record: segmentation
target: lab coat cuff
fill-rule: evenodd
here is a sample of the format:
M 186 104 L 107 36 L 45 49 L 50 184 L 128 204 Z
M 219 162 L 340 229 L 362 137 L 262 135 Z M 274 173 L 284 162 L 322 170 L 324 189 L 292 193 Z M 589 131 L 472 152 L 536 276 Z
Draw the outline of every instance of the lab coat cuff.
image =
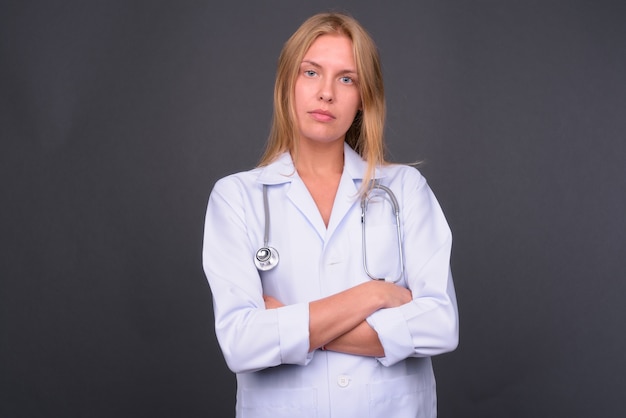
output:
M 277 309 L 278 315 L 278 322 L 280 343 L 281 363 L 286 364 L 306 365 L 311 361 L 312 355 L 309 351 L 309 307 L 308 303 L 300 303 L 282 307 Z
M 401 307 L 396 308 L 382 309 L 375 312 L 366 319 L 368 323 L 377 333 L 384 350 L 385 356 L 376 359 L 384 366 L 391 366 L 409 357 L 414 354 L 413 340 Z

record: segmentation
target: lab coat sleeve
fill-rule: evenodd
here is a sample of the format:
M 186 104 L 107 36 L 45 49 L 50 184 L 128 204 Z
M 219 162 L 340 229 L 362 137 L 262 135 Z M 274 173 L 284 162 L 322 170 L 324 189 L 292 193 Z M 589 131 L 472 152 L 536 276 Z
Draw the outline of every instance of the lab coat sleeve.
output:
M 431 356 L 454 350 L 458 344 L 458 310 L 450 266 L 450 260 L 452 241 L 451 233 L 438 202 L 424 179 L 416 169 L 406 169 L 403 180 L 401 204 L 403 208 L 402 222 L 407 284 L 413 295 L 413 301 L 399 307 L 379 310 L 367 318 L 367 322 L 376 330 L 386 355 L 378 359 L 384 366 L 390 366 L 408 357 L 422 357 Z
M 276 309 L 265 309 L 261 280 L 253 261 L 254 252 L 247 231 L 247 211 L 258 210 L 250 206 L 247 190 L 241 179 L 231 176 L 217 182 L 209 198 L 205 222 L 203 249 L 203 267 L 212 291 L 215 319 L 215 327 L 217 338 L 228 366 L 235 373 L 249 372 L 286 363 L 304 365 L 310 363 L 308 326 L 309 318 L 308 304 L 300 303 Z

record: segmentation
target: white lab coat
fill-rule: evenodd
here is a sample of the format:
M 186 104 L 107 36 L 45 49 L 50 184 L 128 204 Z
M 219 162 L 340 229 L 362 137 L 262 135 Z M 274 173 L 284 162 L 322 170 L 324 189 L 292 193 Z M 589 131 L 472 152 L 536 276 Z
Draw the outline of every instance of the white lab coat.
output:
M 209 199 L 204 233 L 203 266 L 213 294 L 216 334 L 228 366 L 237 374 L 237 399 L 236 412 L 238 417 L 299 417 L 410 417 L 431 418 L 436 416 L 436 392 L 430 356 L 453 350 L 458 342 L 458 312 L 450 268 L 451 233 L 439 205 L 423 177 L 412 167 L 397 165 L 379 167 L 375 177 L 393 190 L 399 202 L 405 259 L 405 272 L 400 284 L 411 289 L 414 300 L 400 307 L 376 311 L 366 320 L 377 332 L 385 351 L 385 358 L 373 358 L 319 350 L 309 353 L 308 303 L 341 291 L 368 280 L 363 267 L 360 199 L 358 193 L 367 164 L 346 144 L 344 168 L 327 229 L 309 192 L 295 170 L 288 152 L 270 165 L 225 177 L 216 183 Z M 393 276 L 399 271 L 395 219 L 388 202 L 374 199 L 367 212 L 367 258 L 370 271 L 378 275 Z M 278 250 L 281 259 L 276 269 L 259 273 L 252 259 L 264 240 L 263 184 L 268 185 L 270 223 L 269 244 Z M 263 293 L 273 296 L 287 306 L 266 311 Z

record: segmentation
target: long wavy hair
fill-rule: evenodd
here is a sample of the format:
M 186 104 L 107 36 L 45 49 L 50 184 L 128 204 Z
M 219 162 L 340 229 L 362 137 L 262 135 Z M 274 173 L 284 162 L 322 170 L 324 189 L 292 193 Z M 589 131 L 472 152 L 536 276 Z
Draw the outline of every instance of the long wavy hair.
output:
M 307 19 L 286 42 L 279 57 L 274 90 L 274 109 L 271 129 L 265 151 L 258 166 L 267 165 L 276 159 L 281 153 L 289 151 L 295 161 L 298 155 L 298 129 L 294 106 L 295 96 L 295 84 L 301 62 L 312 43 L 319 37 L 326 34 L 338 34 L 346 36 L 352 41 L 362 107 L 346 133 L 345 140 L 367 163 L 363 186 L 367 185 L 374 176 L 376 166 L 385 164 L 384 128 L 386 109 L 382 71 L 377 47 L 368 33 L 353 17 L 342 13 L 331 12 L 317 14 Z M 364 192 L 366 187 L 361 187 Z

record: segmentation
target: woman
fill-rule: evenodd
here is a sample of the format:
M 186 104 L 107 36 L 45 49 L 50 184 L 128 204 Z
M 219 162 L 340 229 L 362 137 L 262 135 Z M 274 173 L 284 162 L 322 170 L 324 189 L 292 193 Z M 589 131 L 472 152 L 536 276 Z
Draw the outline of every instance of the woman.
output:
M 324 13 L 308 18 L 286 43 L 280 55 L 275 86 L 273 126 L 265 153 L 258 168 L 223 178 L 215 184 L 208 203 L 203 254 L 205 272 L 213 294 L 217 337 L 229 368 L 237 374 L 237 417 L 436 417 L 435 383 L 430 356 L 453 350 L 458 342 L 457 307 L 450 268 L 451 234 L 441 209 L 423 177 L 412 167 L 385 163 L 383 156 L 383 128 L 385 108 L 382 74 L 376 47 L 361 25 L 346 14 Z M 361 223 L 361 199 L 367 196 L 365 228 Z M 394 216 L 393 199 L 398 199 L 399 219 Z M 388 186 L 394 198 L 376 185 Z

